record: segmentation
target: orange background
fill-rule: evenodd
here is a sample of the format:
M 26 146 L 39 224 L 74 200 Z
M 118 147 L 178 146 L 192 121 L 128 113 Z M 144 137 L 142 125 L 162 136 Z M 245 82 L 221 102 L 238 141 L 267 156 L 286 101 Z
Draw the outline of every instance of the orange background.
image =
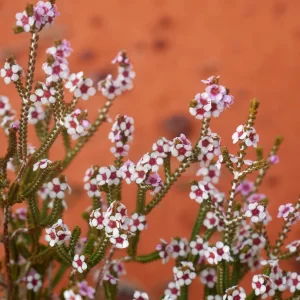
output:
M 271 169 L 261 189 L 270 199 L 269 209 L 274 219 L 268 230 L 273 241 L 282 225 L 275 217 L 279 204 L 296 201 L 299 191 L 299 119 L 300 22 L 299 18 L 300 2 L 296 0 L 233 1 L 141 0 L 120 1 L 80 0 L 67 1 L 57 0 L 60 15 L 52 29 L 42 32 L 40 40 L 37 79 L 43 80 L 41 65 L 45 57 L 44 53 L 54 40 L 65 38 L 70 40 L 74 52 L 69 60 L 71 72 L 84 71 L 86 76 L 98 78 L 113 70 L 110 61 L 120 49 L 126 49 L 133 63 L 137 75 L 134 89 L 117 99 L 109 115 L 113 118 L 119 113 L 131 115 L 135 120 L 136 132 L 129 156 L 135 162 L 146 152 L 150 150 L 153 142 L 162 135 L 172 138 L 180 130 L 174 123 L 163 121 L 177 115 L 182 116 L 188 137 L 195 142 L 201 124 L 188 114 L 188 104 L 197 92 L 203 91 L 204 85 L 199 81 L 213 75 L 221 75 L 221 84 L 228 86 L 235 97 L 235 104 L 212 123 L 212 130 L 221 135 L 223 145 L 228 145 L 233 152 L 238 149 L 231 145 L 231 135 L 237 126 L 245 121 L 250 99 L 256 97 L 262 102 L 255 127 L 260 135 L 260 145 L 268 152 L 277 133 L 284 136 L 285 140 L 280 150 L 280 164 Z M 148 230 L 142 233 L 140 253 L 148 253 L 154 249 L 160 238 L 168 240 L 176 235 L 189 237 L 198 206 L 188 198 L 189 187 L 187 182 L 195 177 L 196 167 L 189 171 L 148 218 Z M 85 171 L 92 164 L 105 165 L 113 163 L 113 156 L 109 153 L 110 142 L 106 139 L 111 125 L 105 124 L 66 171 L 73 193 L 68 200 L 69 209 L 65 216 L 65 221 L 72 229 L 75 224 L 84 224 L 79 214 L 91 203 L 83 190 L 82 178 Z M 18 62 L 26 69 L 29 34 L 13 35 L 11 28 L 15 23 L 15 13 L 23 10 L 28 0 L 0 1 L 1 18 L 0 53 L 1 62 L 11 53 L 15 54 Z M 172 279 L 172 263 L 162 266 L 159 262 L 147 266 L 131 264 L 127 267 L 128 279 L 155 299 L 160 296 L 168 281 Z M 99 94 L 80 106 L 88 109 L 91 122 L 96 117 L 97 111 L 105 101 Z M 8 96 L 15 107 L 20 107 L 20 101 L 12 85 L 6 86 L 0 81 L 1 94 Z M 131 186 L 124 191 L 124 201 L 131 211 L 135 208 L 135 187 Z M 56 144 L 51 159 L 63 159 L 62 143 L 60 139 Z M 225 192 L 229 190 L 230 175 L 225 171 L 219 189 Z M 197 279 L 191 290 L 192 299 L 199 299 L 200 283 Z M 299 229 L 295 228 L 289 239 L 299 238 Z M 37 142 L 31 135 L 30 142 Z

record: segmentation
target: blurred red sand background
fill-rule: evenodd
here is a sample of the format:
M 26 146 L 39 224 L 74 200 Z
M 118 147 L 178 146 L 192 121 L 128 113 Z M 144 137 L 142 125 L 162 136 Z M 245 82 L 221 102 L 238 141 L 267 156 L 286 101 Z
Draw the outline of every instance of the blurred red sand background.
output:
M 120 49 L 126 49 L 133 63 L 137 75 L 134 89 L 117 99 L 109 115 L 113 119 L 118 113 L 131 115 L 135 120 L 136 132 L 129 156 L 135 162 L 146 152 L 150 150 L 153 142 L 159 137 L 164 135 L 171 139 L 183 127 L 188 138 L 195 141 L 201 125 L 188 114 L 188 104 L 197 92 L 203 91 L 204 85 L 199 81 L 213 75 L 221 75 L 221 83 L 229 87 L 235 98 L 235 104 L 212 123 L 212 130 L 222 136 L 222 145 L 227 145 L 233 152 L 237 149 L 231 145 L 231 135 L 237 126 L 245 121 L 250 100 L 256 96 L 261 102 L 256 128 L 260 136 L 260 145 L 269 151 L 276 135 L 281 134 L 285 139 L 280 151 L 280 164 L 271 169 L 260 190 L 270 198 L 270 210 L 273 220 L 269 227 L 269 234 L 273 242 L 283 224 L 275 218 L 280 203 L 296 201 L 299 193 L 299 134 L 300 126 L 299 111 L 300 27 L 299 14 L 300 2 L 296 0 L 234 1 L 185 1 L 179 0 L 101 1 L 97 0 L 67 1 L 58 0 L 57 4 L 61 15 L 57 20 L 54 27 L 41 34 L 36 80 L 43 80 L 41 65 L 45 57 L 44 53 L 54 40 L 65 38 L 70 40 L 74 51 L 69 61 L 71 72 L 85 71 L 86 76 L 98 79 L 114 70 L 110 62 Z M 161 237 L 167 240 L 176 235 L 188 238 L 199 206 L 188 198 L 189 181 L 195 178 L 196 168 L 189 170 L 148 218 L 148 229 L 142 235 L 139 254 L 152 252 Z M 109 150 L 111 145 L 107 139 L 110 125 L 105 123 L 65 172 L 74 193 L 67 199 L 69 207 L 64 220 L 72 228 L 76 225 L 84 225 L 79 214 L 91 204 L 83 189 L 82 179 L 85 171 L 92 164 L 105 165 L 114 162 Z M 11 28 L 15 23 L 15 13 L 23 10 L 28 1 L 22 0 L 6 1 L 0 1 L 1 17 L 0 54 L 1 62 L 12 52 L 22 66 L 26 68 L 29 38 L 27 34 L 13 35 Z M 162 266 L 160 262 L 148 265 L 130 264 L 126 267 L 129 281 L 149 294 L 154 299 L 159 299 L 168 281 L 172 280 L 172 262 Z M 97 111 L 105 101 L 99 94 L 80 106 L 88 109 L 90 121 L 96 118 Z M 13 86 L 6 86 L 0 81 L 1 94 L 9 96 L 14 106 L 19 108 L 20 102 Z M 132 212 L 135 206 L 135 186 L 125 187 L 123 200 Z M 218 188 L 226 193 L 229 189 L 230 175 L 225 170 Z M 55 144 L 51 159 L 62 159 L 64 155 L 61 140 Z M 200 299 L 201 284 L 197 281 L 191 288 L 191 299 Z M 299 227 L 294 229 L 288 240 L 299 238 Z M 299 270 L 299 265 L 293 263 L 288 267 Z M 178 115 L 182 127 L 174 119 L 174 115 Z M 29 142 L 37 143 L 32 134 Z M 1 149 L 3 139 L 1 134 Z

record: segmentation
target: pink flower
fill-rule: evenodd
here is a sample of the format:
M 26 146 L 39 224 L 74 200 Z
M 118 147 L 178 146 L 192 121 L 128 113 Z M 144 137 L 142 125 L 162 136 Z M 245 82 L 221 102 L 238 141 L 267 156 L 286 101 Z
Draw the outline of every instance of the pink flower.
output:
M 292 214 L 295 210 L 295 208 L 294 208 L 292 203 L 287 203 L 289 204 L 281 205 L 280 206 L 278 210 L 278 213 L 277 218 L 279 218 L 283 217 L 284 220 L 288 220 L 290 216 L 290 214 Z
M 55 19 L 59 14 L 57 11 L 56 5 L 52 4 L 51 2 L 47 2 L 39 1 L 34 9 L 35 27 L 39 30 L 40 30 L 44 27 L 49 27 L 53 24 Z
M 126 274 L 125 267 L 123 263 L 120 261 L 116 260 L 114 261 L 113 261 L 111 265 L 111 269 L 112 269 L 115 274 L 116 272 L 118 279 L 121 276 Z
M 192 146 L 190 141 L 188 140 L 184 134 L 181 134 L 180 137 L 174 138 L 173 143 L 173 144 L 170 149 L 171 151 L 172 156 L 176 157 L 179 161 L 183 161 L 186 158 L 190 157 L 192 154 Z
M 14 60 L 10 59 L 9 59 L 5 62 L 4 67 L 5 68 L 2 68 L 0 73 L 2 78 L 4 78 L 5 85 L 11 83 L 11 81 L 15 82 L 19 80 L 20 77 L 23 72 L 23 70 Z
M 219 81 L 220 76 L 211 76 L 206 80 L 201 80 L 201 82 L 207 85 L 211 85 L 215 83 L 218 83 Z
M 216 103 L 219 103 L 223 98 L 223 96 L 227 94 L 227 91 L 225 87 L 217 84 L 210 84 L 212 85 L 208 85 L 205 90 L 208 95 L 209 99 L 210 99 Z
M 49 244 L 50 247 L 54 247 L 56 244 L 59 245 L 63 244 L 64 242 L 70 238 L 71 233 L 69 230 L 67 225 L 63 223 L 62 219 L 59 219 L 56 223 L 51 226 L 53 227 L 47 228 L 44 230 L 46 231 L 45 240 L 50 243 Z
M 254 193 L 247 197 L 247 199 L 246 199 L 248 203 L 252 203 L 261 201 L 262 200 L 266 199 L 266 195 L 262 194 Z
M 212 268 L 205 268 L 204 270 L 200 272 L 200 280 L 203 284 L 208 286 L 208 288 L 214 288 L 215 285 L 217 281 L 217 274 L 216 269 Z
M 241 182 L 239 186 L 237 187 L 236 192 L 238 193 L 240 192 L 243 196 L 247 196 L 248 195 L 253 191 L 254 187 L 254 183 L 250 181 L 246 180 L 242 181 L 244 182 Z
M 71 47 L 70 42 L 64 39 L 65 40 L 62 40 L 56 41 L 54 46 L 47 49 L 46 52 L 47 53 L 53 56 L 54 59 L 60 63 L 68 64 L 67 58 L 70 56 L 72 51 L 73 51 Z
M 75 268 L 79 273 L 83 273 L 87 268 L 87 265 L 85 261 L 85 257 L 84 255 L 80 255 L 76 254 L 74 257 L 72 264 L 73 268 Z
M 269 160 L 269 163 L 273 165 L 276 164 L 280 163 L 279 162 L 279 157 L 276 155 L 271 155 L 268 160 Z
M 25 208 L 18 208 L 16 211 L 16 215 L 19 220 L 24 221 L 27 219 L 27 209 Z
M 196 276 L 195 270 L 192 263 L 190 262 L 182 261 L 181 264 L 181 266 L 176 267 L 176 265 L 173 269 L 173 271 L 176 283 L 179 287 L 187 285 L 189 285 L 193 282 L 192 281 Z
M 245 213 L 246 218 L 247 217 L 252 219 L 250 220 L 254 223 L 261 222 L 265 220 L 267 215 L 266 212 L 266 210 L 264 206 L 259 204 L 260 203 L 254 202 L 256 203 L 250 203 Z
M 163 186 L 163 184 L 160 175 L 158 173 L 154 173 L 154 174 L 149 175 L 145 182 L 147 185 L 151 185 L 154 189 L 151 193 L 153 195 L 159 192 Z
M 78 282 L 77 284 L 79 288 L 79 292 L 81 296 L 86 297 L 89 299 L 95 299 L 95 289 L 93 287 L 89 286 L 88 285 L 86 281 L 80 281 L 82 282 Z

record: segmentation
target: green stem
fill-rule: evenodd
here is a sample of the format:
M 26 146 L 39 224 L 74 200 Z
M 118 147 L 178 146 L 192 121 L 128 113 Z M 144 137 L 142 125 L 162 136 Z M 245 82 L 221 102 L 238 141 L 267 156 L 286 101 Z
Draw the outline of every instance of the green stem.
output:
M 198 235 L 203 224 L 203 222 L 205 218 L 206 214 L 208 210 L 207 206 L 203 203 L 202 203 L 199 208 L 198 214 L 195 222 L 194 225 L 190 239 L 190 241 L 191 241 L 195 240 L 197 235 Z

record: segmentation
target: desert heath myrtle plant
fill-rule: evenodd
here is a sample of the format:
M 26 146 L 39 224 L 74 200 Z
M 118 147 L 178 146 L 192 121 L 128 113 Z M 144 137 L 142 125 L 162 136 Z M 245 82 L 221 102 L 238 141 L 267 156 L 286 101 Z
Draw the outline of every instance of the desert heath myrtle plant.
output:
M 131 262 L 140 263 L 144 267 L 154 261 L 170 265 L 170 280 L 166 281 L 160 299 L 189 299 L 189 289 L 193 284 L 203 285 L 203 299 L 241 300 L 246 299 L 300 299 L 300 274 L 283 269 L 282 260 L 300 260 L 300 239 L 285 245 L 286 236 L 299 220 L 300 200 L 281 205 L 275 218 L 284 225 L 274 245 L 268 239 L 267 226 L 273 221 L 268 211 L 268 197 L 259 191 L 267 170 L 279 163 L 278 150 L 283 138 L 277 137 L 268 155 L 264 157 L 259 142 L 258 129 L 254 126 L 260 103 L 255 99 L 250 102 L 250 110 L 243 123 L 232 129 L 232 141 L 236 148 L 236 153 L 230 153 L 218 134 L 212 131 L 211 123 L 234 105 L 234 98 L 227 87 L 221 85 L 219 76 L 212 76 L 201 82 L 206 86 L 189 101 L 189 112 L 199 123 L 200 133 L 196 141 L 192 141 L 183 133 L 171 140 L 159 136 L 153 146 L 136 161 L 130 160 L 129 152 L 134 135 L 134 119 L 127 115 L 116 115 L 107 138 L 111 143 L 111 156 L 105 165 L 88 166 L 83 178 L 83 188 L 91 200 L 82 216 L 86 222 L 86 228 L 72 227 L 65 222 L 67 204 L 66 198 L 73 192 L 64 171 L 101 126 L 109 120 L 108 114 L 117 97 L 133 88 L 135 73 L 130 59 L 124 51 L 120 51 L 112 62 L 116 67 L 117 75 L 109 75 L 98 83 L 93 81 L 82 71 L 71 73 L 72 67 L 67 60 L 73 51 L 69 42 L 61 39 L 48 47 L 43 65 L 44 80 L 35 82 L 36 59 L 40 32 L 54 23 L 59 14 L 54 0 L 47 2 L 39 1 L 36 5 L 28 4 L 24 10 L 16 14 L 15 34 L 28 34 L 30 41 L 28 68 L 24 70 L 12 55 L 4 61 L 1 76 L 6 84 L 14 85 L 21 102 L 21 112 L 16 114 L 7 96 L 0 96 L 0 125 L 7 138 L 4 156 L 0 157 L 0 202 L 3 213 L 0 240 L 4 250 L 0 270 L 0 288 L 4 299 L 105 299 L 110 300 L 117 299 L 119 286 L 126 274 L 126 264 Z M 140 236 L 147 234 L 147 227 L 152 227 L 147 217 L 161 203 L 175 183 L 191 165 L 198 165 L 198 170 L 186 196 L 186 202 L 190 199 L 198 212 L 190 236 L 175 236 L 168 241 L 161 237 L 151 253 L 139 253 Z M 125 184 L 136 186 L 137 192 L 135 209 L 130 212 L 121 200 Z M 87 109 L 79 108 L 100 95 L 106 99 L 95 120 L 89 120 Z M 66 153 L 58 162 L 49 157 L 49 150 L 61 135 Z M 217 186 L 224 168 L 233 177 L 228 193 L 219 190 Z M 151 291 L 138 289 L 132 293 L 132 300 L 150 299 Z M 34 147 L 28 143 L 28 127 L 35 129 L 39 144 Z M 249 148 L 255 148 L 256 158 L 246 156 Z M 246 275 L 251 278 L 246 287 L 243 279 Z M 2 148 L 6 141 L 1 141 Z

